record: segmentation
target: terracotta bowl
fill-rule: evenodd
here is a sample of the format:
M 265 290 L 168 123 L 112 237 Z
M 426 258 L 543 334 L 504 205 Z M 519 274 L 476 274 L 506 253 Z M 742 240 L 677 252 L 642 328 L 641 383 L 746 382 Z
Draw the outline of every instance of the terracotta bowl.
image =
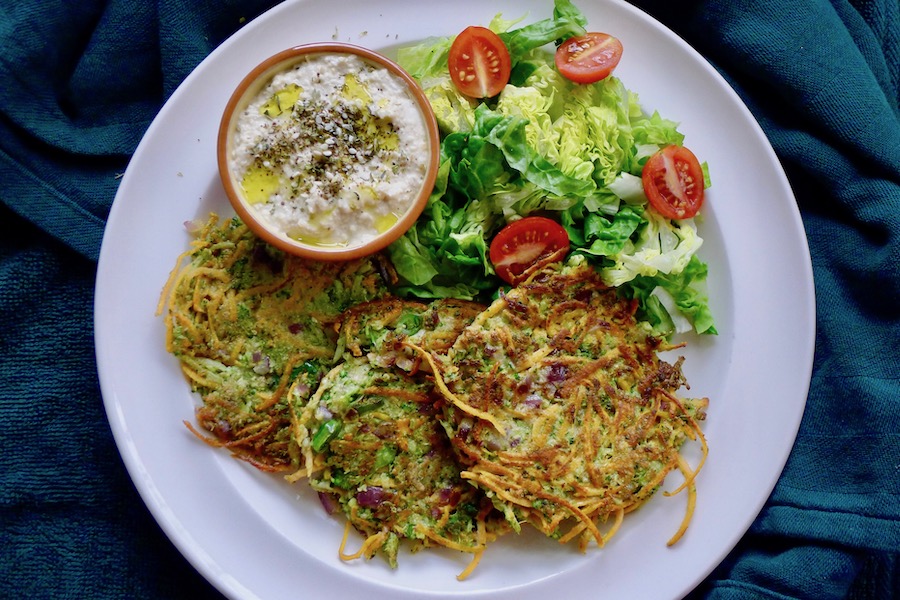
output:
M 439 136 L 437 123 L 431 106 L 417 82 L 397 64 L 376 52 L 355 45 L 342 43 L 313 43 L 287 49 L 263 61 L 244 77 L 229 99 L 220 123 L 217 144 L 218 169 L 229 201 L 240 218 L 260 237 L 269 243 L 289 253 L 313 259 L 328 261 L 352 260 L 378 252 L 403 235 L 414 223 L 424 208 L 433 188 L 439 164 Z M 326 54 L 352 54 L 377 67 L 384 68 L 404 82 L 424 122 L 426 152 L 423 182 L 403 203 L 407 208 L 404 212 L 395 211 L 396 221 L 374 237 L 359 241 L 352 240 L 339 244 L 322 244 L 296 239 L 264 218 L 254 204 L 248 201 L 239 177 L 233 172 L 230 159 L 234 145 L 236 126 L 240 116 L 274 76 L 311 57 Z M 321 133 L 310 131 L 308 138 L 321 137 Z M 301 138 L 298 143 L 310 143 Z

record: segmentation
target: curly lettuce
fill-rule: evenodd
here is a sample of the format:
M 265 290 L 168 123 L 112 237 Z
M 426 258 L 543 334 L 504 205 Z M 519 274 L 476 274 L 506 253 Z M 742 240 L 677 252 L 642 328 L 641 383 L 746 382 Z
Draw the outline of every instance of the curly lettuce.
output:
M 585 32 L 586 20 L 570 0 L 556 0 L 552 17 L 517 28 L 520 22 L 496 16 L 489 25 L 508 46 L 513 64 L 511 80 L 497 98 L 476 101 L 457 92 L 447 70 L 447 56 L 453 38 L 434 38 L 398 51 L 398 62 L 419 80 L 435 111 L 442 135 L 441 167 L 437 185 L 421 218 L 389 251 L 402 282 L 399 292 L 420 297 L 486 298 L 501 284 L 488 257 L 489 243 L 495 233 L 509 222 L 535 212 L 552 215 L 567 229 L 573 251 L 590 259 L 606 282 L 639 301 L 642 316 L 662 336 L 692 328 L 701 333 L 715 333 L 705 294 L 706 267 L 695 255 L 702 244 L 693 220 L 670 221 L 648 208 L 640 178 L 643 163 L 660 148 L 684 142 L 677 123 L 641 109 L 638 97 L 613 76 L 589 85 L 572 83 L 555 69 L 552 51 L 554 42 Z

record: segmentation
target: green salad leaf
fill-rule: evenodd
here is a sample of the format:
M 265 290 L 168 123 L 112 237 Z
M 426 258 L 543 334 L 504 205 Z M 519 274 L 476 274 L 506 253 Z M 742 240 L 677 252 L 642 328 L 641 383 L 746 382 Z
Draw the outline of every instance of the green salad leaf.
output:
M 670 221 L 648 208 L 640 177 L 644 162 L 663 146 L 684 143 L 677 123 L 641 109 L 638 97 L 613 76 L 589 85 L 572 83 L 555 69 L 552 44 L 585 32 L 586 18 L 569 0 L 556 0 L 552 17 L 519 27 L 521 20 L 506 20 L 499 14 L 489 24 L 509 48 L 513 67 L 511 81 L 496 98 L 478 101 L 460 94 L 451 81 L 446 62 L 453 38 L 435 38 L 398 50 L 398 62 L 420 82 L 436 113 L 442 136 L 439 178 L 421 218 L 389 251 L 401 280 L 399 293 L 425 298 L 487 299 L 500 285 L 488 256 L 490 240 L 508 222 L 536 212 L 555 218 L 567 229 L 573 252 L 589 258 L 606 282 L 639 301 L 641 316 L 662 336 L 692 328 L 701 333 L 716 333 L 705 292 L 706 266 L 696 255 L 702 243 L 693 220 Z
M 498 16 L 492 21 L 491 28 L 498 32 L 509 52 L 513 65 L 520 61 L 533 50 L 557 41 L 563 41 L 568 38 L 586 33 L 587 21 L 582 12 L 578 9 L 568 0 L 557 0 L 554 5 L 553 18 L 539 21 L 514 30 L 507 29 L 519 21 L 505 22 Z

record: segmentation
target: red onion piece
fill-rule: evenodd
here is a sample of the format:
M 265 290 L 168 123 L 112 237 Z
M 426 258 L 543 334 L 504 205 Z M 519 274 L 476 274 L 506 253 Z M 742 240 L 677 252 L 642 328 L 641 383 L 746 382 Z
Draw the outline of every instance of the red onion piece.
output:
M 454 487 L 445 487 L 439 491 L 439 499 L 444 504 L 448 504 L 452 507 L 455 507 L 459 502 L 461 498 L 461 494 L 460 490 Z
M 523 402 L 524 405 L 530 408 L 540 408 L 542 404 L 542 399 L 540 395 L 536 394 L 531 394 L 524 399 Z
M 192 220 L 184 221 L 183 225 L 186 231 L 191 234 L 194 235 L 198 234 L 202 229 L 204 224 L 204 221 L 196 219 Z
M 361 491 L 356 494 L 356 499 L 359 506 L 370 508 L 375 508 L 381 505 L 385 498 L 385 492 L 381 487 L 375 486 L 370 486 L 365 490 Z
M 547 376 L 547 381 L 551 383 L 558 383 L 563 381 L 567 378 L 569 369 L 565 364 L 555 363 L 550 366 Z
M 330 494 L 323 492 L 318 492 L 318 497 L 323 507 L 328 515 L 333 515 L 336 511 L 338 507 L 334 499 Z

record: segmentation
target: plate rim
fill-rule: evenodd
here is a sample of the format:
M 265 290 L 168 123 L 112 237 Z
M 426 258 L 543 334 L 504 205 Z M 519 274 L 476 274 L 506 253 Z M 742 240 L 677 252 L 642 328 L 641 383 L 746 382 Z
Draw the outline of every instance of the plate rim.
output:
M 109 283 L 111 265 L 115 263 L 107 243 L 107 231 L 104 231 L 95 285 L 94 312 L 95 325 L 94 338 L 98 373 L 104 405 L 116 444 L 128 472 L 143 501 L 168 537 L 194 568 L 223 593 L 232 597 L 255 597 L 254 593 L 219 569 L 215 561 L 205 549 L 196 544 L 177 515 L 173 515 L 146 472 L 122 411 L 116 388 L 107 369 L 111 359 L 107 356 L 107 324 L 103 316 L 108 309 L 103 293 Z M 756 511 L 746 519 L 746 526 L 735 532 L 727 543 L 728 549 L 722 557 L 735 546 L 764 506 L 783 470 L 798 433 L 811 383 L 815 343 L 815 292 L 810 254 L 801 216 L 788 181 L 775 152 L 755 118 L 738 95 L 708 61 L 664 25 L 642 10 L 619 0 L 596 0 L 595 4 L 613 4 L 651 21 L 672 34 L 719 82 L 721 87 L 747 116 L 765 143 L 764 149 L 777 169 L 779 184 L 784 194 L 794 202 L 789 211 L 794 217 L 793 224 L 804 255 L 801 260 L 807 316 L 804 332 L 808 332 L 802 380 L 803 401 L 789 428 L 794 434 L 779 458 L 777 469 L 773 469 L 772 486 L 757 502 Z M 210 53 L 179 85 L 154 119 L 132 156 L 139 156 L 145 144 L 162 125 L 177 98 L 186 93 L 201 70 L 205 69 L 230 47 L 249 35 L 244 33 L 260 23 L 314 0 L 290 0 L 265 11 Z M 130 181 L 130 163 L 111 207 L 108 223 L 115 227 L 127 201 L 119 200 Z M 717 562 L 695 577 L 694 586 L 698 584 L 716 567 Z

